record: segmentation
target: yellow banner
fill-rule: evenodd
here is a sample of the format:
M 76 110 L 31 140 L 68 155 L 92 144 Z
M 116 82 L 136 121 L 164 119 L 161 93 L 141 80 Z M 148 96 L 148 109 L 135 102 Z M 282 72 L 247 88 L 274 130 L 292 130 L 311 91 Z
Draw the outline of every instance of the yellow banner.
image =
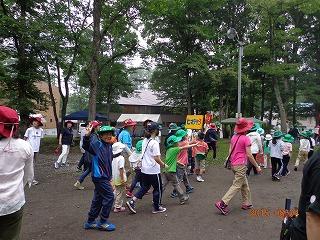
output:
M 202 115 L 187 115 L 186 119 L 186 123 L 185 125 L 186 129 L 190 129 L 201 130 L 203 128 L 203 124 L 204 116 Z

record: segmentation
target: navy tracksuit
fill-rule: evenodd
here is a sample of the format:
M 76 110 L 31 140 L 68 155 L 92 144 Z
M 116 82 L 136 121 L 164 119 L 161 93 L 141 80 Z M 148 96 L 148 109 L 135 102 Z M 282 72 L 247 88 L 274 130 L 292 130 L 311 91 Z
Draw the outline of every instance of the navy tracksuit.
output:
M 84 137 L 83 142 L 83 148 L 91 154 L 94 155 L 92 161 L 92 180 L 95 186 L 94 195 L 89 213 L 88 214 L 88 222 L 93 222 L 100 215 L 102 223 L 107 221 L 108 219 L 113 205 L 114 199 L 113 189 L 110 183 L 112 176 L 112 145 L 104 142 L 100 140 L 96 137 Z

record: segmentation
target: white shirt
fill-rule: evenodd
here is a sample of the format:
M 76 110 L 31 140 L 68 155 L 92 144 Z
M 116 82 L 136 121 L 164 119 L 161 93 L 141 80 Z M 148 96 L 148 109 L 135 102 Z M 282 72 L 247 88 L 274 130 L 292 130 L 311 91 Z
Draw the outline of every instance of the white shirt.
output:
M 284 143 L 282 140 L 278 139 L 276 143 L 277 144 L 273 144 L 271 140 L 269 144 L 270 148 L 270 157 L 281 159 L 283 158 L 283 153 L 282 153 L 284 149 L 285 148 Z
M 134 169 L 139 168 L 140 170 L 141 166 L 141 155 L 142 157 L 141 153 L 133 152 L 129 157 L 129 161 L 131 165 L 132 168 Z
M 310 143 L 308 139 L 300 139 L 300 144 L 299 151 L 304 151 L 309 152 L 310 150 Z
M 125 160 L 123 156 L 118 156 L 112 160 L 112 168 L 113 180 L 113 184 L 116 186 L 118 186 L 122 184 L 121 182 L 120 169 L 123 168 L 124 172 L 124 179 L 125 183 L 127 181 L 126 172 L 124 166 L 125 164 Z
M 26 137 L 28 142 L 29 142 L 33 150 L 33 152 L 39 152 L 41 138 L 45 137 L 44 136 L 44 132 L 42 128 L 40 128 L 36 129 L 35 127 L 31 127 L 26 130 L 24 137 Z
M 34 176 L 33 163 L 33 150 L 31 146 L 28 142 L 21 139 L 13 139 L 12 137 L 9 143 L 9 139 L 4 139 L 0 140 L 0 216 L 8 215 L 18 211 L 25 204 L 25 200 L 24 187 L 27 182 L 31 184 Z
M 86 134 L 86 128 L 82 129 L 82 130 L 80 134 L 80 149 L 82 153 L 85 153 L 85 150 L 82 148 L 83 144 L 83 138 Z
M 262 153 L 262 145 L 261 136 L 256 132 L 251 132 L 246 135 L 250 138 L 251 142 L 251 150 L 252 154 L 257 154 L 261 151 Z
M 144 138 L 142 145 L 142 163 L 141 172 L 147 174 L 160 174 L 160 165 L 155 161 L 154 157 L 157 156 L 161 156 L 160 150 L 160 146 L 158 142 L 152 138 L 148 139 Z

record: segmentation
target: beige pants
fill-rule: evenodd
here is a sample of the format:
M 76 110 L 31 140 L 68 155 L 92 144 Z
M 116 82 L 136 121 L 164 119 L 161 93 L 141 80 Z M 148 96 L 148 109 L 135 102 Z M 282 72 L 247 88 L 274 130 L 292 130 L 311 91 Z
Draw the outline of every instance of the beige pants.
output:
M 125 194 L 125 185 L 123 184 L 124 185 L 116 186 L 115 187 L 115 200 L 114 207 L 116 208 L 120 208 L 124 205 L 123 204 L 124 199 L 123 201 Z
M 233 172 L 235 177 L 232 185 L 222 199 L 223 202 L 227 205 L 228 205 L 231 199 L 240 191 L 241 191 L 242 198 L 243 200 L 243 204 L 249 205 L 253 204 L 251 202 L 251 193 L 249 187 L 246 173 L 247 167 L 243 165 L 239 165 L 241 166 L 235 166 L 231 168 Z
M 303 161 L 304 164 L 308 159 L 308 152 L 306 151 L 299 151 L 295 164 L 295 167 L 298 167 L 301 160 L 302 161 Z

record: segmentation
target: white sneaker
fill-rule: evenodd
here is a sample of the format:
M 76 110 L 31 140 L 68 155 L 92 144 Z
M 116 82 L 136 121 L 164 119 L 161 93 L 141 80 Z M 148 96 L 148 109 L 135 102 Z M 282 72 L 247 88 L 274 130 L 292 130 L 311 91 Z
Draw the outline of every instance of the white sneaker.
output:
M 32 183 L 33 186 L 37 185 L 39 182 L 35 180 L 33 180 Z
M 167 209 L 161 206 L 159 206 L 159 210 L 153 210 L 152 213 L 154 214 L 166 212 Z
M 59 163 L 57 162 L 54 163 L 54 168 L 57 169 L 59 168 Z
M 75 187 L 79 190 L 84 190 L 84 188 L 78 180 L 74 185 L 74 187 Z
M 204 180 L 201 176 L 197 176 L 197 181 L 200 182 L 204 182 Z

